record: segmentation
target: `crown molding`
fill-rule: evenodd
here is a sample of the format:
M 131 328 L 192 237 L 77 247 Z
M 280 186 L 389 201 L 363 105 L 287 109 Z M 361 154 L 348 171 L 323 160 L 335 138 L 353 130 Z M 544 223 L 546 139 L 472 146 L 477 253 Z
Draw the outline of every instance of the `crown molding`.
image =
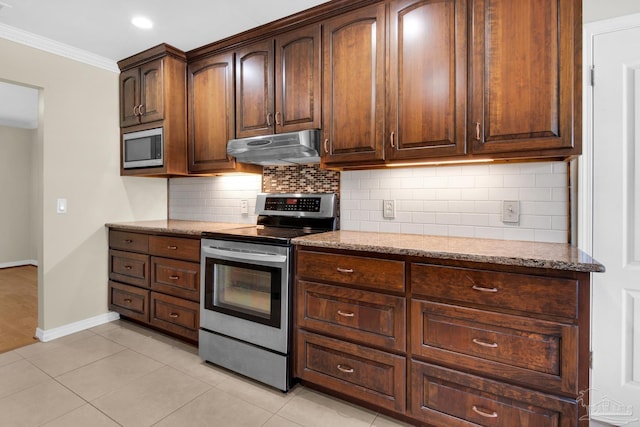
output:
M 7 25 L 0 23 L 0 37 L 5 39 L 31 47 L 83 63 L 113 72 L 119 73 L 119 69 L 116 62 L 112 60 L 72 46 L 62 43 Z

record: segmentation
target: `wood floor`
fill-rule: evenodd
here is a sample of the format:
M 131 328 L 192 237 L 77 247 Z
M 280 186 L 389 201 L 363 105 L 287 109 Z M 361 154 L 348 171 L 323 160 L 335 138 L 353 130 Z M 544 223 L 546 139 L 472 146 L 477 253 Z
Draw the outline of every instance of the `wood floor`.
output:
M 37 266 L 22 266 L 0 269 L 0 353 L 1 353 L 39 341 L 34 336 L 37 325 Z

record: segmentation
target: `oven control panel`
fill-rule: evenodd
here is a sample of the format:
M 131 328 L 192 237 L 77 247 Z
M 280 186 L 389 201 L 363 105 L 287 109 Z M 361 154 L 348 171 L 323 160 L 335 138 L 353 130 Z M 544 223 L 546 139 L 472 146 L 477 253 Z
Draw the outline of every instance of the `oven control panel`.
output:
M 265 201 L 265 210 L 270 211 L 283 211 L 306 212 L 320 212 L 321 199 L 318 197 L 267 197 Z
M 333 218 L 337 217 L 337 193 L 309 193 L 305 194 L 293 193 L 261 193 L 257 195 L 256 204 L 256 215 L 326 218 Z

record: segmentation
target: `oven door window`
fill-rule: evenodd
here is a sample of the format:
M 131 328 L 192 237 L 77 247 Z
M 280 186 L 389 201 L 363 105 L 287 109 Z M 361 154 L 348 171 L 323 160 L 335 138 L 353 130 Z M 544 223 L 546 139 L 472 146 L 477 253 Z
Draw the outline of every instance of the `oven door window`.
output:
M 205 296 L 205 308 L 236 317 L 279 328 L 280 324 L 281 288 L 282 270 L 281 268 L 206 258 Z

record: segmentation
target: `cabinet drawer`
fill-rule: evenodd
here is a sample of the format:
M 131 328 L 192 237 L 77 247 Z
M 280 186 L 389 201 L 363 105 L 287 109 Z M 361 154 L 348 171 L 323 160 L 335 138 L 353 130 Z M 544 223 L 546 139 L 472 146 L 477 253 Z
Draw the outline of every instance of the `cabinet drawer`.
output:
M 155 257 L 151 257 L 151 289 L 172 295 L 198 302 L 200 298 L 199 293 L 199 264 L 191 262 Z
M 201 240 L 168 236 L 149 236 L 149 254 L 163 257 L 174 258 L 190 261 L 199 262 L 200 260 L 200 241 Z
M 199 311 L 200 307 L 198 303 L 154 292 L 151 292 L 150 315 L 150 323 L 161 328 L 189 339 L 197 342 L 199 325 Z
M 411 267 L 411 285 L 413 293 L 429 297 L 460 301 L 498 308 L 505 308 L 530 313 L 577 319 L 578 313 L 578 280 L 479 270 L 436 266 L 432 265 L 413 263 Z
M 110 249 L 109 254 L 110 259 L 109 266 L 109 279 L 143 287 L 149 287 L 149 255 L 120 251 Z
M 400 292 L 404 292 L 404 262 L 400 261 L 318 252 L 299 250 L 296 255 L 297 273 L 299 277 L 314 280 L 329 281 L 344 284 L 350 284 L 368 288 Z
M 303 281 L 298 281 L 297 286 L 297 318 L 299 322 L 298 326 L 337 336 L 371 345 L 403 352 L 405 351 L 405 298 L 398 297 L 348 288 L 326 285 Z
M 443 304 L 416 300 L 411 300 L 412 352 L 415 356 L 487 375 L 554 392 L 577 394 L 577 350 L 578 330 L 576 326 Z
M 149 236 L 145 234 L 136 233 L 114 230 L 110 230 L 109 235 L 109 246 L 114 249 L 118 249 L 123 250 L 137 252 L 148 252 L 149 246 Z
M 401 413 L 405 413 L 405 382 L 406 362 L 405 358 L 354 344 L 317 335 L 299 329 L 297 335 L 297 373 L 300 378 L 367 402 Z
M 411 361 L 411 373 L 412 391 L 410 405 L 411 416 L 435 426 L 474 426 L 511 427 L 515 426 L 560 427 L 575 426 L 577 415 L 577 403 L 502 383 L 428 364 Z
M 109 309 L 119 313 L 127 317 L 140 321 L 149 323 L 149 291 L 144 289 L 115 282 L 109 281 Z

